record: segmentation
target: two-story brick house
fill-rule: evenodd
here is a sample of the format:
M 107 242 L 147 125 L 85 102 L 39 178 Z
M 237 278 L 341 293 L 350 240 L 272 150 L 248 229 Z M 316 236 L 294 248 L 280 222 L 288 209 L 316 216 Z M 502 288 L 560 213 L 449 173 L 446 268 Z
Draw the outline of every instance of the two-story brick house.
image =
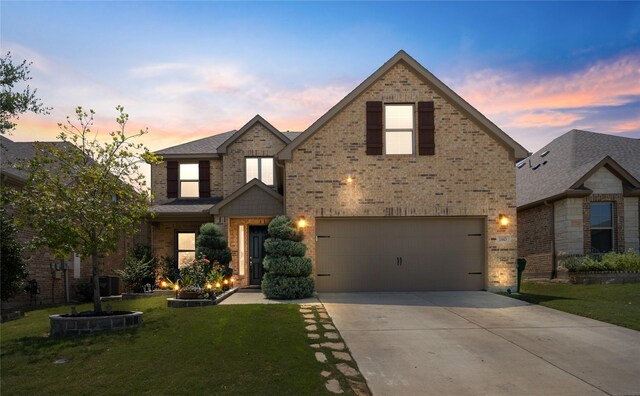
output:
M 152 186 L 156 196 L 152 235 L 155 253 L 179 258 L 193 254 L 196 229 L 204 222 L 218 222 L 227 232 L 233 256 L 232 266 L 240 285 L 260 284 L 262 248 L 268 222 L 274 215 L 285 214 L 296 220 L 305 219 L 305 243 L 312 261 L 318 291 L 464 290 L 505 289 L 515 284 L 516 239 L 515 162 L 527 157 L 527 151 L 403 51 L 398 53 L 301 134 L 282 133 L 258 116 L 237 131 L 228 132 L 159 151 L 166 162 L 152 167 Z

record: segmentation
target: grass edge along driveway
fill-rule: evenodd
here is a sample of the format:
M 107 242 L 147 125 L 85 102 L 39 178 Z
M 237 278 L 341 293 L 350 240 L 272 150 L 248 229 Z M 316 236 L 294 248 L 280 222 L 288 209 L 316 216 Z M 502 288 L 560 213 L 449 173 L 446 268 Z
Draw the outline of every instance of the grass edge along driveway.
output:
M 304 323 L 297 304 L 262 305 L 224 305 L 196 308 L 168 309 L 164 296 L 144 299 L 111 303 L 114 310 L 140 310 L 144 312 L 144 323 L 138 328 L 83 337 L 58 340 L 49 339 L 46 335 L 49 328 L 48 314 L 69 312 L 69 306 L 30 311 L 27 317 L 1 325 L 0 358 L 1 390 L 5 393 L 15 395 L 44 394 L 191 394 L 276 395 L 289 394 L 322 395 L 329 394 L 320 375 L 323 366 L 316 361 L 304 328 Z M 90 305 L 82 305 L 77 310 L 90 310 Z
M 585 317 L 640 331 L 640 284 L 581 285 L 565 283 L 527 281 L 523 283 L 520 295 L 500 293 L 517 299 Z

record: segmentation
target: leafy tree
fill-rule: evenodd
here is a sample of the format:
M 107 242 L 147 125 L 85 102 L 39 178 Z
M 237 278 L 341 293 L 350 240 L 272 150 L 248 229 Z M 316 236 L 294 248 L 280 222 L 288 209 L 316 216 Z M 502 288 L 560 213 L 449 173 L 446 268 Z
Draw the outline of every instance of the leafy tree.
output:
M 23 91 L 15 91 L 17 83 L 24 82 L 31 80 L 29 67 L 33 63 L 23 60 L 21 64 L 15 65 L 12 60 L 11 53 L 8 52 L 3 58 L 0 58 L 0 84 L 2 88 L 0 95 L 0 134 L 3 134 L 15 128 L 16 123 L 11 121 L 11 119 L 18 119 L 19 115 L 28 111 L 38 114 L 48 114 L 50 108 L 44 107 L 40 100 L 36 96 L 36 89 L 32 90 L 28 85 Z
M 213 223 L 206 223 L 201 226 L 199 234 L 196 240 L 196 257 L 199 257 L 203 255 L 213 263 L 213 261 L 217 261 L 225 267 L 225 276 L 229 277 L 232 275 L 232 271 L 229 266 L 232 257 L 230 249 L 228 248 L 227 241 L 219 227 Z
M 262 291 L 267 298 L 278 299 L 292 299 L 309 297 L 314 292 L 314 280 L 308 276 L 312 273 L 312 264 L 310 258 L 305 258 L 306 246 L 301 242 L 304 236 L 302 231 L 296 229 L 291 219 L 286 216 L 278 216 L 271 221 L 268 227 L 269 237 L 264 244 L 266 255 L 263 262 L 265 270 L 267 270 L 262 281 Z
M 59 144 L 36 144 L 36 154 L 29 162 L 20 166 L 30 174 L 23 189 L 8 191 L 8 201 L 14 205 L 20 225 L 31 228 L 35 236 L 31 244 L 35 246 L 46 246 L 62 257 L 74 252 L 84 257 L 91 257 L 94 289 L 94 312 L 101 313 L 99 282 L 100 268 L 98 259 L 101 254 L 115 251 L 121 236 L 135 233 L 140 222 L 147 217 L 150 199 L 144 176 L 140 171 L 141 162 L 156 163 L 159 159 L 140 143 L 135 143 L 131 140 L 146 134 L 146 129 L 131 135 L 126 134 L 125 127 L 129 117 L 121 106 L 116 106 L 118 129 L 110 133 L 111 140 L 106 143 L 99 142 L 91 130 L 93 123 L 94 111 L 85 112 L 80 106 L 76 110 L 77 123 L 67 118 L 66 124 L 60 124 Z
M 12 219 L 3 208 L 0 208 L 0 243 L 1 247 L 0 258 L 0 296 L 2 301 L 6 301 L 14 296 L 22 290 L 23 282 L 27 278 L 28 274 L 22 254 L 23 248 L 16 238 L 16 229 Z

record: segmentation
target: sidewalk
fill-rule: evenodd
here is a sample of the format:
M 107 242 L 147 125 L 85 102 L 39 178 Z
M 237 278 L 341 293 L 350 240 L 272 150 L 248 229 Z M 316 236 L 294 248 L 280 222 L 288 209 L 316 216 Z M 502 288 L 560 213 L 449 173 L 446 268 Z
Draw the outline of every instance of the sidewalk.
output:
M 265 298 L 260 289 L 241 289 L 220 303 L 220 305 L 237 304 L 316 304 L 320 305 L 319 299 L 315 296 L 303 299 L 289 300 L 270 300 Z

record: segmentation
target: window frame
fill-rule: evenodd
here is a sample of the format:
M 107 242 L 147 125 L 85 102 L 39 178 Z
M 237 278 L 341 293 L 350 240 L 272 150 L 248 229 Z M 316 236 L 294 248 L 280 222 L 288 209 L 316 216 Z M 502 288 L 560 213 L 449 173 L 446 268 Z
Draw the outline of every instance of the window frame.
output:
M 195 259 L 196 246 L 196 242 L 198 235 L 198 231 L 191 229 L 184 229 L 179 230 L 175 230 L 175 253 L 177 268 L 180 269 L 180 253 L 185 252 L 193 252 Z M 179 237 L 180 234 L 194 234 L 194 246 L 193 250 L 180 250 Z
M 593 230 L 611 230 L 611 251 L 616 251 L 615 238 L 615 202 L 609 201 L 597 201 L 595 202 L 590 202 L 589 210 L 590 216 L 589 229 L 591 244 L 591 252 L 594 252 L 593 241 Z M 610 226 L 606 227 L 594 227 L 592 224 L 593 217 L 592 214 L 593 213 L 592 209 L 594 205 L 601 205 L 606 204 L 609 206 L 610 222 Z M 598 251 L 598 253 L 608 253 L 603 251 Z
M 199 164 L 196 162 L 179 162 L 178 167 L 178 195 L 179 199 L 196 199 L 200 197 L 199 190 Z M 196 165 L 197 179 L 182 179 L 181 165 Z M 182 182 L 191 182 L 189 183 L 195 182 L 197 187 L 196 188 L 196 196 L 183 196 L 182 191 Z
M 261 157 L 252 156 L 250 157 L 245 157 L 245 184 L 249 182 L 254 179 L 247 180 L 248 169 L 247 164 L 249 159 L 258 159 L 258 176 L 256 178 L 268 186 L 276 186 L 276 177 L 275 166 L 276 166 L 275 162 L 274 157 L 265 156 Z M 262 161 L 264 159 L 271 159 L 272 164 L 271 168 L 272 176 L 272 183 L 270 184 L 265 183 L 262 179 L 262 168 L 263 170 Z
M 406 155 L 410 155 L 412 156 L 416 154 L 416 107 L 415 103 L 383 103 L 383 150 L 383 154 L 393 156 Z M 387 128 L 387 108 L 392 106 L 404 106 L 411 107 L 411 121 L 412 127 L 411 129 L 405 128 Z M 396 132 L 411 132 L 411 153 L 387 153 L 388 146 L 387 141 L 387 133 L 393 133 Z

